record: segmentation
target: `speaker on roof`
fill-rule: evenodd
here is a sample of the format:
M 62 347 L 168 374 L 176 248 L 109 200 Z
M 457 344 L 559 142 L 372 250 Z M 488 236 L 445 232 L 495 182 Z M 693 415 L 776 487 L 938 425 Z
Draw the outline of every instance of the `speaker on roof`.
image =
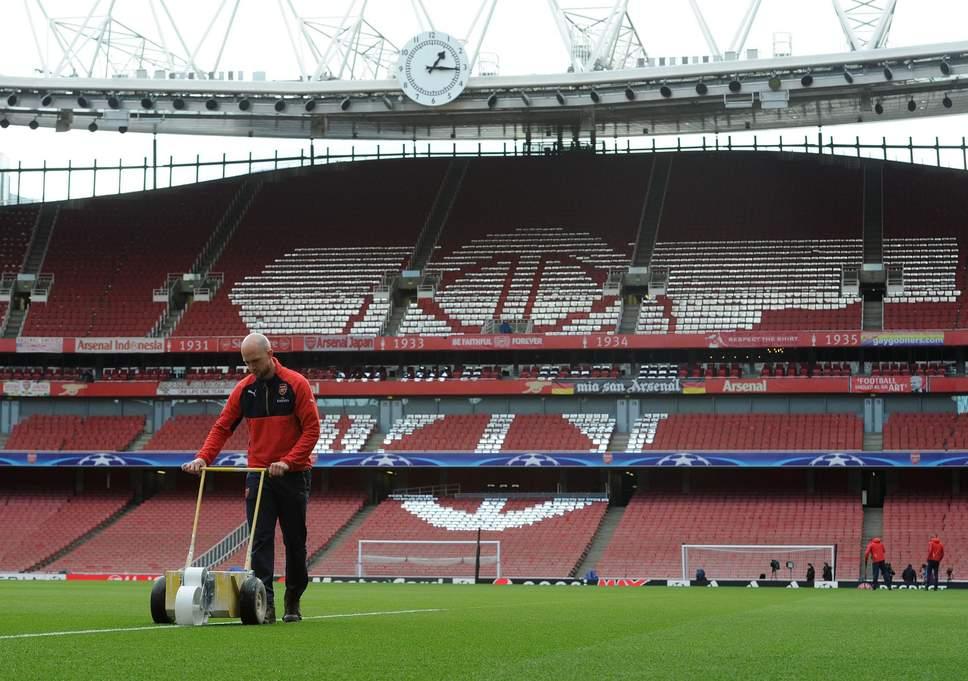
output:
M 58 111 L 55 123 L 55 132 L 66 132 L 70 130 L 73 124 L 74 116 L 72 109 L 62 109 Z

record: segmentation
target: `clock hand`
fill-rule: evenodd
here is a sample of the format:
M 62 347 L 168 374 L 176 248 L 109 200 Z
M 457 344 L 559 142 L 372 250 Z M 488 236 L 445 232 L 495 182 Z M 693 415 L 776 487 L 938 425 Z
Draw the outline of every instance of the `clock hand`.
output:
M 445 51 L 441 51 L 437 53 L 437 58 L 432 65 L 427 67 L 428 72 L 432 72 L 436 68 L 439 62 L 444 59 L 445 55 Z

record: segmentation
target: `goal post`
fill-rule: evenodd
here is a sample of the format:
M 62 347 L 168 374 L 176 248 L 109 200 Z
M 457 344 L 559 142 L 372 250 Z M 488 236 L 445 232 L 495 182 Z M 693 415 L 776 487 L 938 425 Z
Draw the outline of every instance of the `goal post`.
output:
M 496 579 L 501 577 L 501 542 L 497 540 L 381 540 L 362 539 L 358 541 L 357 564 L 357 577 L 380 576 L 400 578 L 433 576 L 438 577 L 461 577 L 472 578 L 478 575 Z
M 689 580 L 696 568 L 703 568 L 708 579 L 756 579 L 762 574 L 775 578 L 771 565 L 773 560 L 778 560 L 780 579 L 786 579 L 794 569 L 797 575 L 805 574 L 807 563 L 813 563 L 817 580 L 821 579 L 823 562 L 828 562 L 836 575 L 836 563 L 837 545 L 755 544 L 715 545 L 681 544 L 681 580 Z M 788 562 L 794 563 L 792 568 L 787 566 Z

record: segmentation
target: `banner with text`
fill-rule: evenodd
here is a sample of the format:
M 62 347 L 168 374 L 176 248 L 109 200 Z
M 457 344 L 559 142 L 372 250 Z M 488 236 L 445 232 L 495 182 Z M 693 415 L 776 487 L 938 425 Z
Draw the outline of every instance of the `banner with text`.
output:
M 839 451 L 663 451 L 594 453 L 582 452 L 543 452 L 533 451 L 486 453 L 462 452 L 406 452 L 320 453 L 312 463 L 318 468 L 345 467 L 408 468 L 480 468 L 671 467 L 733 467 L 756 468 L 788 467 L 807 468 L 883 467 L 968 467 L 968 451 Z M 86 452 L 80 451 L 0 451 L 0 466 L 75 467 L 146 467 L 157 468 L 176 467 L 195 458 L 195 451 Z M 215 461 L 215 465 L 244 467 L 248 463 L 244 452 L 223 452 Z
M 342 335 L 291 335 L 269 336 L 276 352 L 399 352 L 481 350 L 481 351 L 619 349 L 717 349 L 794 348 L 960 346 L 968 345 L 968 331 L 832 331 L 796 331 L 784 332 L 730 331 L 690 334 L 594 334 L 572 335 L 510 334 L 480 334 L 441 336 L 405 336 L 385 337 Z M 22 337 L 15 339 L 0 339 L 0 352 L 49 353 L 239 353 L 242 336 L 212 337 L 137 338 L 70 338 Z

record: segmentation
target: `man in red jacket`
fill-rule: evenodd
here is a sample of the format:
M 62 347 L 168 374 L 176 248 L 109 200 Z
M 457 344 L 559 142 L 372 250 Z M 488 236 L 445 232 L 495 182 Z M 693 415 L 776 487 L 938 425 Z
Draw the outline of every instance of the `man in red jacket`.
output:
M 940 563 L 944 556 L 944 546 L 936 533 L 930 538 L 928 546 L 927 567 L 925 585 L 930 588 L 933 584 L 936 590 L 938 583 L 939 571 Z
M 285 622 L 301 621 L 300 599 L 308 584 L 306 538 L 306 515 L 311 476 L 310 455 L 319 437 L 319 418 L 314 396 L 308 382 L 301 374 L 285 368 L 275 359 L 268 339 L 262 334 L 252 333 L 242 341 L 241 354 L 250 374 L 236 385 L 195 459 L 181 468 L 195 475 L 212 462 L 243 418 L 247 420 L 249 434 L 248 466 L 268 468 L 256 528 L 252 556 L 252 571 L 265 584 L 267 596 L 266 623 L 275 623 L 273 580 L 275 527 L 277 519 L 282 531 L 286 553 Z M 251 473 L 246 476 L 246 506 L 248 523 L 252 525 L 259 475 Z
M 869 559 L 871 560 L 873 569 L 872 588 L 876 589 L 879 575 L 883 573 L 885 583 L 890 589 L 891 585 L 891 580 L 889 572 L 885 568 L 885 548 L 879 537 L 874 537 L 869 543 L 864 554 L 865 564 L 865 571 Z

